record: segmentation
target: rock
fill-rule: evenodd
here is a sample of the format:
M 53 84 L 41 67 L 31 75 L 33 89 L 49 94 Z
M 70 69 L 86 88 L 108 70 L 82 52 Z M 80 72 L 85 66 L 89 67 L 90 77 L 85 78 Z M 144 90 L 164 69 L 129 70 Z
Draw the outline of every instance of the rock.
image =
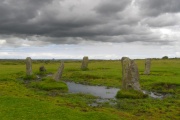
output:
M 62 76 L 62 75 L 64 68 L 64 62 L 62 62 L 58 69 L 58 71 L 53 75 L 53 79 L 56 81 L 59 81 Z
M 127 57 L 123 57 L 121 63 L 122 61 L 122 89 L 129 90 L 127 89 L 132 89 L 140 91 L 141 89 L 140 90 L 139 77 L 139 73 L 138 68 L 135 62 Z
M 84 70 L 88 69 L 88 58 L 89 57 L 85 56 L 84 55 L 81 67 L 82 70 Z
M 145 62 L 145 69 L 144 73 L 145 75 L 149 75 L 150 73 L 151 61 L 150 57 L 149 59 L 148 57 Z
M 40 66 L 39 71 L 41 72 L 45 72 L 46 70 L 44 66 Z
M 129 57 L 123 57 L 121 58 L 122 70 L 122 75 L 124 75 L 124 72 L 123 69 L 124 71 L 123 66 L 123 60 Z
M 26 75 L 32 75 L 32 61 L 30 57 L 27 57 L 26 60 Z

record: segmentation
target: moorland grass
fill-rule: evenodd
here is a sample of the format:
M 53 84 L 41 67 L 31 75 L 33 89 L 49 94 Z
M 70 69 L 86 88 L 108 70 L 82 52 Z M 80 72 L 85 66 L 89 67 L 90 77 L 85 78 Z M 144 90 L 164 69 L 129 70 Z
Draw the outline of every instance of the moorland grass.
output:
M 147 98 L 148 96 L 148 95 L 143 93 L 140 91 L 135 90 L 131 89 L 129 90 L 119 90 L 116 95 L 116 98 L 120 98 L 118 99 L 124 98 L 137 99 Z
M 8 120 L 15 119 L 43 119 L 47 120 L 56 119 L 68 119 L 72 120 L 79 119 L 90 120 L 88 119 L 98 120 L 105 119 L 103 120 L 124 119 L 151 119 L 155 120 L 164 119 L 170 119 L 176 120 L 180 119 L 179 113 L 180 97 L 180 59 L 168 59 L 164 60 L 156 59 L 151 60 L 151 71 L 150 75 L 144 75 L 144 60 L 135 60 L 138 66 L 140 75 L 140 80 L 141 88 L 148 91 L 152 91 L 165 94 L 169 94 L 171 95 L 163 99 L 153 99 L 151 98 L 135 99 L 131 97 L 129 98 L 121 98 L 117 100 L 118 104 L 114 106 L 110 106 L 104 105 L 97 107 L 92 107 L 87 105 L 97 98 L 89 95 L 79 94 L 65 94 L 61 91 L 54 95 L 49 94 L 49 90 L 44 90 L 45 87 L 55 89 L 56 85 L 53 83 L 49 85 L 48 80 L 43 80 L 39 82 L 34 82 L 32 79 L 30 83 L 33 86 L 24 85 L 25 67 L 25 62 L 22 60 L 0 61 L 0 102 L 1 100 L 0 109 L 0 115 L 1 119 Z M 102 60 L 103 61 L 89 60 L 88 70 L 85 71 L 81 70 L 81 61 L 65 61 L 65 66 L 62 78 L 61 80 L 66 81 L 72 81 L 85 84 L 110 86 L 113 87 L 121 87 L 121 80 L 122 76 L 121 63 L 119 60 L 108 60 L 110 61 Z M 55 73 L 61 61 L 52 61 L 48 60 L 46 61 L 33 61 L 33 74 L 38 75 L 39 71 L 39 67 L 43 64 L 47 71 L 41 76 L 44 76 L 49 73 Z M 33 87 L 37 87 L 39 89 L 34 89 Z M 121 91 L 122 95 L 125 93 Z
M 67 86 L 64 82 L 60 81 L 55 81 L 54 79 L 50 78 L 43 78 L 42 80 L 38 81 L 32 81 L 30 84 L 31 87 L 40 89 L 41 90 L 48 90 L 46 91 L 55 90 L 68 91 L 68 87 Z

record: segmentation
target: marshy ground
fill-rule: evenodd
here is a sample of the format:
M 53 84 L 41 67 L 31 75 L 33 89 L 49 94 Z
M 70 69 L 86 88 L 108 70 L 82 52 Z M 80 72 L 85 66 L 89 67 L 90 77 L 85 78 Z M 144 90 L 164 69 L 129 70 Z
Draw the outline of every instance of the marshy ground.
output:
M 108 100 L 101 101 L 99 97 L 90 94 L 76 93 L 69 93 L 66 84 L 63 82 L 56 82 L 51 79 L 51 74 L 55 73 L 61 61 L 41 60 L 33 60 L 33 76 L 26 76 L 25 67 L 25 60 L 0 60 L 0 118 L 3 120 L 15 119 L 19 120 L 26 119 L 38 119 L 50 120 L 54 119 L 67 120 L 67 119 L 74 120 L 78 119 L 89 120 L 102 120 L 137 119 L 151 119 L 155 120 L 164 119 L 171 120 L 180 119 L 180 73 L 180 59 L 169 59 L 165 60 L 153 59 L 151 62 L 151 71 L 150 75 L 144 75 L 144 60 L 136 60 L 140 74 L 141 89 L 163 95 L 165 97 L 161 99 L 155 99 L 151 97 L 143 98 L 133 98 L 133 97 Z M 62 79 L 62 81 L 69 82 L 73 82 L 86 85 L 105 86 L 108 88 L 114 87 L 120 90 L 122 73 L 121 66 L 121 62 L 117 60 L 98 60 L 100 61 L 92 60 L 89 63 L 87 70 L 81 70 L 81 61 L 64 61 L 64 69 Z M 39 66 L 44 65 L 47 71 L 43 73 L 39 73 Z M 95 105 L 91 104 L 95 102 Z

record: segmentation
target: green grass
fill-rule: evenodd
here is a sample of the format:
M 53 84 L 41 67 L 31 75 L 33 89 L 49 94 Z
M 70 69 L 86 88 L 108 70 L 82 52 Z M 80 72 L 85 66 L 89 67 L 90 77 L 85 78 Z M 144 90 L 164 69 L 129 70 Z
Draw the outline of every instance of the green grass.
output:
M 117 101 L 117 105 L 113 106 L 106 104 L 102 104 L 101 106 L 95 107 L 87 106 L 97 99 L 93 95 L 77 94 L 68 94 L 64 92 L 67 91 L 67 87 L 64 83 L 52 81 L 52 78 L 45 78 L 46 75 L 50 73 L 52 74 L 56 72 L 59 65 L 60 65 L 60 61 L 33 61 L 33 76 L 26 76 L 24 60 L 0 60 L 0 109 L 0 118 L 3 120 L 8 120 L 15 119 L 20 120 L 24 119 L 26 120 L 33 119 L 37 120 L 41 119 L 50 120 L 55 119 L 74 120 L 78 119 L 89 120 L 113 120 L 130 119 L 128 120 L 137 119 L 150 119 L 157 120 L 161 119 L 168 120 L 179 120 L 180 118 L 180 69 L 180 59 L 169 59 L 159 60 L 153 59 L 151 63 L 151 71 L 150 75 L 144 75 L 144 60 L 136 60 L 139 69 L 140 77 L 140 84 L 142 89 L 156 92 L 164 94 L 169 94 L 171 95 L 163 99 L 158 99 L 146 98 L 140 99 L 139 94 L 131 92 L 123 91 L 118 92 L 121 97 Z M 89 61 L 88 70 L 81 70 L 81 61 L 65 61 L 63 75 L 61 80 L 68 81 L 72 81 L 85 84 L 97 85 L 101 85 L 121 88 L 122 69 L 121 71 L 121 61 L 98 61 L 92 60 L 94 61 Z M 39 73 L 39 66 L 44 65 L 47 71 L 44 73 Z M 41 81 L 37 79 L 36 75 L 44 77 Z
M 2 120 L 11 120 L 15 118 L 18 120 L 22 120 L 23 119 L 27 120 L 32 119 L 38 119 L 36 120 L 42 119 L 49 120 L 56 119 L 64 120 L 71 119 L 76 120 L 81 119 L 88 120 L 90 119 L 101 120 L 101 118 L 107 120 L 111 119 L 118 120 L 119 116 L 116 114 L 111 114 L 111 111 L 114 111 L 109 108 L 93 108 L 88 106 L 87 104 L 91 102 L 91 99 L 95 99 L 95 97 L 87 95 L 79 94 L 70 95 L 66 94 L 61 94 L 54 96 L 48 95 L 46 91 L 42 93 L 42 92 L 31 89 L 28 88 L 21 84 L 22 83 L 11 81 L 4 81 L 0 82 L 0 102 L 1 100 L 0 109 L 0 116 Z M 121 114 L 128 117 L 129 116 L 122 112 Z
M 117 116 L 109 115 L 105 114 L 102 112 L 92 111 L 88 111 L 88 110 L 84 112 L 79 110 L 73 109 L 68 108 L 64 106 L 60 106 L 55 104 L 53 104 L 47 101 L 41 101 L 29 98 L 19 98 L 15 97 L 3 96 L 4 97 L 0 97 L 1 104 L 0 105 L 0 114 L 1 120 L 9 120 L 13 119 L 20 120 L 24 119 L 27 120 L 68 120 L 77 120 L 81 119 L 86 120 L 95 120 L 93 119 L 99 120 L 104 119 L 102 120 L 117 119 Z
M 178 120 L 180 116 L 179 115 L 179 109 L 180 101 L 176 99 L 177 100 L 170 98 L 166 98 L 162 100 L 160 99 L 154 99 L 148 98 L 146 99 L 121 99 L 118 101 L 117 108 L 121 111 L 125 111 L 134 115 L 138 117 L 138 119 L 142 119 L 163 120 Z
M 119 90 L 117 93 L 116 98 L 120 98 L 119 99 L 124 98 L 137 99 L 146 98 L 149 96 L 147 94 L 143 94 L 142 92 L 134 90 Z
M 61 81 L 55 81 L 54 79 L 50 78 L 45 78 L 40 81 L 34 81 L 30 83 L 30 86 L 34 88 L 37 88 L 43 90 L 48 90 L 46 91 L 52 90 L 56 90 L 67 91 L 68 89 L 67 85 L 63 82 Z
M 62 79 L 69 81 L 73 80 L 73 81 L 85 84 L 97 85 L 101 85 L 110 86 L 119 87 L 121 83 L 120 84 L 121 74 L 121 62 L 119 61 L 91 61 L 93 62 L 89 62 L 88 69 L 89 70 L 83 71 L 80 68 L 81 63 L 79 62 L 71 63 L 67 63 L 67 65 L 65 67 L 65 71 Z M 113 83 L 112 81 L 113 79 Z

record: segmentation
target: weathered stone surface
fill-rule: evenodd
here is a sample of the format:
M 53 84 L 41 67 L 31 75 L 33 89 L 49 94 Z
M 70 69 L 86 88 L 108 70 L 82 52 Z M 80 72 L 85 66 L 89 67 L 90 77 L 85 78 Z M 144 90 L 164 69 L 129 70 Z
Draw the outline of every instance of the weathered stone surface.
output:
M 129 57 L 123 57 L 121 58 L 122 70 L 122 76 L 123 74 L 123 60 Z
M 88 69 L 88 58 L 89 57 L 85 56 L 84 55 L 81 67 L 82 70 L 84 70 Z
M 138 68 L 135 62 L 127 57 L 124 57 L 121 59 L 122 61 L 121 60 L 122 64 L 122 89 L 124 89 L 128 90 L 129 89 L 140 90 L 139 77 L 139 73 Z
M 30 57 L 27 57 L 26 60 L 26 75 L 32 75 L 32 61 Z
M 64 68 L 64 62 L 62 62 L 58 69 L 58 71 L 53 75 L 53 79 L 56 81 L 59 81 L 62 76 L 62 75 Z
M 45 72 L 46 70 L 47 69 L 43 66 L 40 66 L 39 71 L 41 72 Z
M 145 62 L 145 69 L 144 74 L 149 75 L 150 73 L 151 61 L 150 57 L 149 59 L 148 57 Z

